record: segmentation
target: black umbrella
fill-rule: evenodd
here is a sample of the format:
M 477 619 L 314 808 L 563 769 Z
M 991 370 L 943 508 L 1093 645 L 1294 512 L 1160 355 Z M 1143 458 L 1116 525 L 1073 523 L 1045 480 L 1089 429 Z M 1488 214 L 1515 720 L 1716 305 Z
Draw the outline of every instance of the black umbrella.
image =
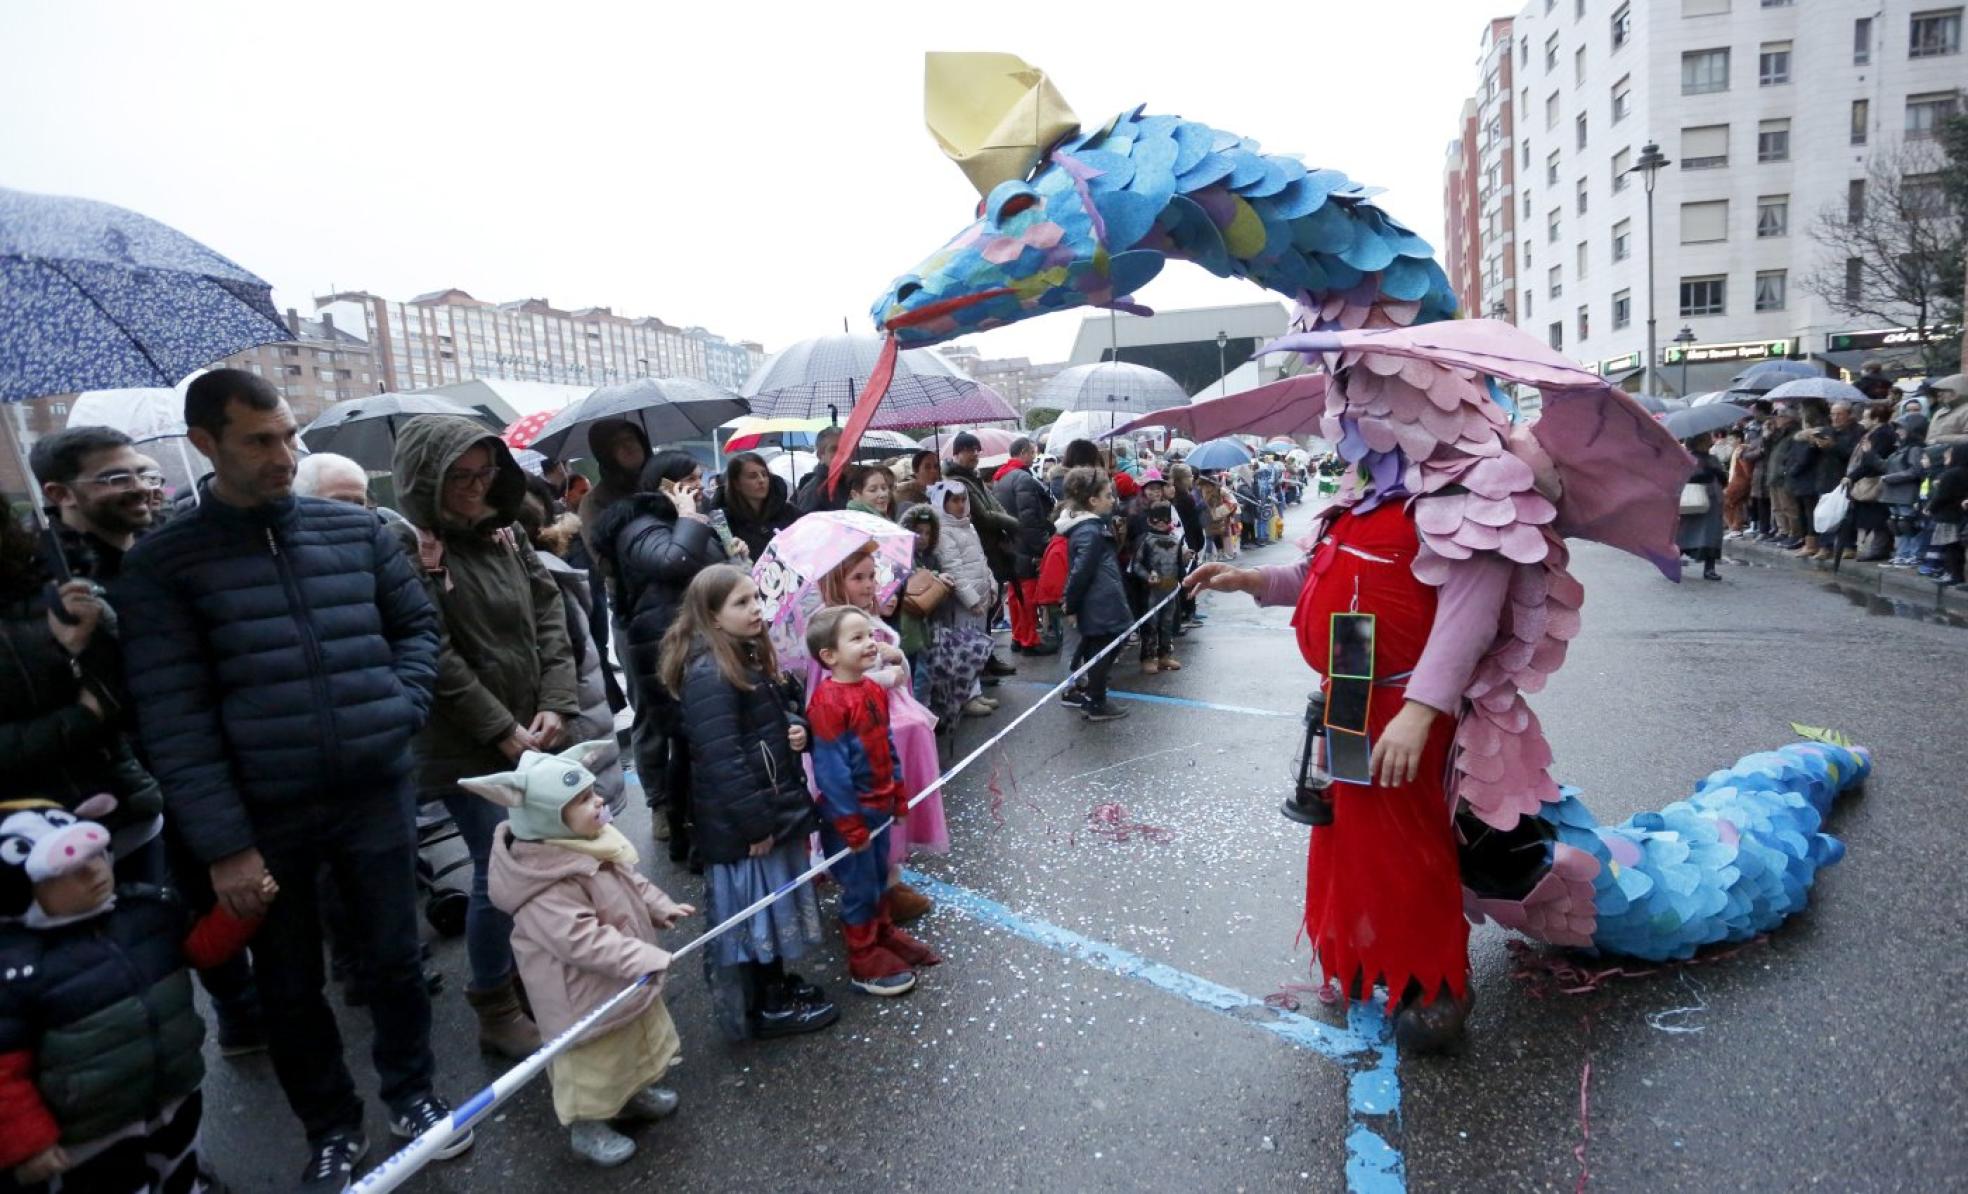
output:
M 1733 403 L 1718 402 L 1705 405 L 1667 412 L 1661 419 L 1662 424 L 1676 439 L 1687 440 L 1729 427 L 1750 416 L 1752 412 Z
M 503 426 L 480 410 L 436 395 L 412 393 L 387 393 L 340 401 L 329 406 L 301 432 L 301 440 L 311 452 L 331 452 L 351 458 L 368 469 L 386 471 L 392 468 L 395 439 L 403 426 L 411 418 L 425 414 L 465 415 L 487 425 L 489 435 L 498 435 Z
M 751 413 L 748 401 L 705 381 L 690 378 L 644 379 L 601 387 L 559 412 L 533 437 L 528 446 L 551 459 L 570 459 L 592 455 L 587 439 L 589 427 L 600 419 L 621 418 L 640 425 L 652 446 L 710 438 L 713 429 L 730 420 Z

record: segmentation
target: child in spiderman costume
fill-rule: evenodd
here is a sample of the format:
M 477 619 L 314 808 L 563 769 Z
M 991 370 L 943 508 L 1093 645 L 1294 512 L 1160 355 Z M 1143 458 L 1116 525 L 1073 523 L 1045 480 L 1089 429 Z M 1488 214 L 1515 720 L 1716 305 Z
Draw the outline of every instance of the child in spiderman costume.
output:
M 916 986 L 915 968 L 939 964 L 941 956 L 893 924 L 885 889 L 888 829 L 907 816 L 907 797 L 890 737 L 887 691 L 864 675 L 879 663 L 878 646 L 866 615 L 851 606 L 832 606 L 815 615 L 805 632 L 808 652 L 827 672 L 807 705 L 815 778 L 822 810 L 821 837 L 827 854 L 852 849 L 831 871 L 841 890 L 839 912 L 848 949 L 850 980 L 860 991 L 882 996 L 902 996 Z

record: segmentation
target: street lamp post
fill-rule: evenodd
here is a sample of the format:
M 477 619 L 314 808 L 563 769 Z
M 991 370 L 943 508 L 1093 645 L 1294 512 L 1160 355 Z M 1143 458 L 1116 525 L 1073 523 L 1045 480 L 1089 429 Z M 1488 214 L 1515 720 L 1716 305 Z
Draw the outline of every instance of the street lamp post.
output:
M 1657 382 L 1655 248 L 1654 193 L 1658 172 L 1672 162 L 1661 153 L 1658 143 L 1648 142 L 1642 149 L 1638 159 L 1628 172 L 1642 174 L 1646 194 L 1648 251 L 1647 260 L 1647 328 L 1645 393 L 1658 394 Z
M 1681 346 L 1681 364 L 1680 397 L 1684 399 L 1688 397 L 1688 374 L 1690 347 L 1696 342 L 1697 338 L 1690 325 L 1685 325 L 1674 338 L 1674 343 Z
M 1228 339 L 1227 332 L 1220 330 L 1216 335 L 1215 341 L 1219 351 L 1220 394 L 1227 397 L 1227 347 Z

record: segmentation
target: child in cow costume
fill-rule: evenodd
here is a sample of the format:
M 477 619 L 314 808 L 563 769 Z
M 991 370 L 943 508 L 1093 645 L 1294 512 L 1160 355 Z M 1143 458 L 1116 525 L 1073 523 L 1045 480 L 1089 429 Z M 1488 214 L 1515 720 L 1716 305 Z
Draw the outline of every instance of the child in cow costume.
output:
M 189 969 L 218 965 L 243 947 L 258 923 L 241 922 L 218 907 L 195 919 L 175 894 L 151 885 L 113 883 L 108 831 L 94 819 L 112 811 L 114 798 L 100 795 L 82 803 L 75 816 L 49 801 L 28 800 L 0 803 L 0 1166 L 24 1187 L 103 1194 L 143 1191 L 177 1194 L 208 1188 L 198 1151 L 204 1026 L 193 1004 Z

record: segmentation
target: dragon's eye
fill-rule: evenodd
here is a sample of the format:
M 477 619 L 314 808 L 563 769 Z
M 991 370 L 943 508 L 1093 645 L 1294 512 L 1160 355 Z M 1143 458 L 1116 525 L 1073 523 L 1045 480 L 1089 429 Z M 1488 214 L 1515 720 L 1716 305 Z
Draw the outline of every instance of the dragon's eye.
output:
M 1036 190 L 1023 181 L 1007 180 L 993 189 L 985 204 L 987 219 L 995 227 L 1002 229 L 1008 221 L 1020 214 L 1041 205 L 1042 201 Z
M 1000 209 L 998 220 L 1000 224 L 1038 205 L 1040 201 L 1036 194 L 1023 193 L 1011 196 Z

